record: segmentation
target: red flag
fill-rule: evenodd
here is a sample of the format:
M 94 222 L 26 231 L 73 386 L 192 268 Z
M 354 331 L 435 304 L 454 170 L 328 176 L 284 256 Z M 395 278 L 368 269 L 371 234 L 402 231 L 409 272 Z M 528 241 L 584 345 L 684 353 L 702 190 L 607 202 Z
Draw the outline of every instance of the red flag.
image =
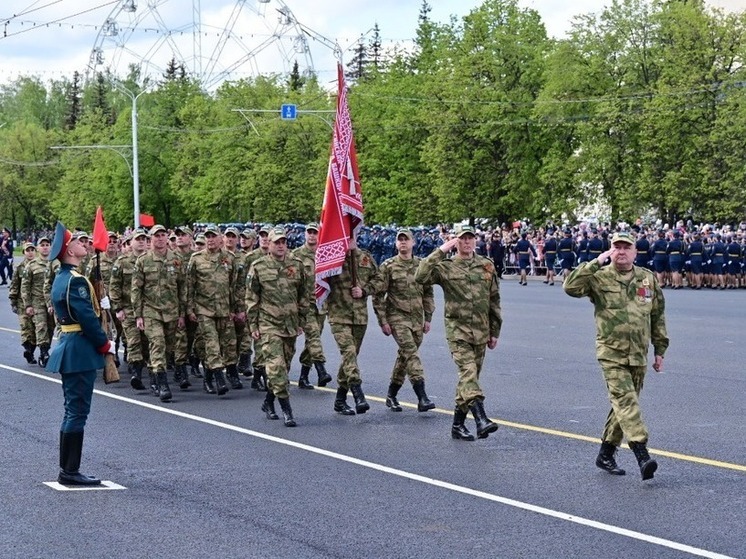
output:
M 155 225 L 155 220 L 153 216 L 148 214 L 141 213 L 140 216 L 140 225 L 143 227 L 151 227 Z
M 323 205 L 320 222 L 319 239 L 315 257 L 316 286 L 315 291 L 317 305 L 321 305 L 328 295 L 329 287 L 326 278 L 340 274 L 349 245 L 349 240 L 363 224 L 363 202 L 351 120 L 347 99 L 347 92 L 342 65 L 338 62 L 338 92 L 335 122 Z
M 98 206 L 96 213 L 92 237 L 92 242 L 93 246 L 97 251 L 104 252 L 107 250 L 108 244 L 108 232 L 104 222 L 102 208 Z

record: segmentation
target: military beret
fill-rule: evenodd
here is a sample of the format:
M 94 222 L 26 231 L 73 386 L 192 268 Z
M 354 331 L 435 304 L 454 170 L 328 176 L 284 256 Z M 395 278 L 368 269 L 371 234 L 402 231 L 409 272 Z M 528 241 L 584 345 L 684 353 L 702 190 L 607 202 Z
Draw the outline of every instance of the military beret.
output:
M 269 234 L 269 238 L 270 242 L 275 242 L 281 239 L 286 239 L 287 237 L 285 230 L 281 227 L 275 227 Z

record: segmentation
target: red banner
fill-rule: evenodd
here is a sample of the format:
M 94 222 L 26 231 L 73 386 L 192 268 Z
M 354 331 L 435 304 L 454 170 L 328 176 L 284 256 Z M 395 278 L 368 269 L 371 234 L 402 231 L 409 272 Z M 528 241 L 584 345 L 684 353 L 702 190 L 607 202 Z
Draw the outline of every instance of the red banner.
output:
M 319 239 L 315 257 L 316 286 L 315 291 L 317 305 L 321 305 L 328 295 L 329 287 L 326 278 L 340 274 L 349 245 L 349 239 L 356 234 L 363 223 L 363 203 L 351 119 L 347 99 L 347 92 L 342 65 L 338 63 L 338 92 L 335 122 L 324 198 L 320 222 Z
M 106 252 L 108 245 L 108 232 L 105 225 L 103 217 L 102 206 L 97 207 L 92 236 L 92 243 L 95 250 L 102 252 Z
M 143 227 L 151 227 L 155 225 L 155 220 L 153 216 L 148 214 L 141 213 L 140 216 L 140 225 Z

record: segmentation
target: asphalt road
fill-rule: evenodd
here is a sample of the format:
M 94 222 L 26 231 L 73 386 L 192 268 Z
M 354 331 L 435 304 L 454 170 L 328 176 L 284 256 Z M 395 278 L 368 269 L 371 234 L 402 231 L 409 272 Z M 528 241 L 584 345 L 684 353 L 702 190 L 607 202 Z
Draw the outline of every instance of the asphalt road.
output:
M 373 408 L 365 415 L 344 418 L 332 412 L 334 388 L 291 392 L 298 428 L 267 420 L 259 409 L 263 395 L 245 388 L 218 399 L 199 390 L 176 391 L 170 405 L 131 390 L 127 382 L 108 386 L 99 381 L 87 429 L 82 470 L 125 487 L 121 490 L 61 492 L 42 484 L 56 479 L 62 400 L 58 378 L 25 363 L 4 287 L 0 291 L 0 549 L 1 558 L 207 557 L 240 558 L 430 557 L 571 558 L 624 557 L 653 558 L 746 556 L 746 340 L 743 333 L 746 291 L 666 291 L 670 346 L 663 375 L 649 371 L 642 397 L 643 414 L 651 433 L 650 448 L 660 466 L 653 481 L 642 483 L 631 451 L 622 449 L 617 459 L 629 474 L 619 478 L 594 467 L 599 435 L 609 407 L 595 354 L 591 303 L 565 296 L 559 285 L 502 283 L 504 327 L 497 349 L 488 353 L 482 377 L 488 414 L 502 423 L 499 432 L 473 444 L 449 438 L 456 374 L 444 339 L 441 290 L 436 288 L 438 311 L 422 348 L 429 394 L 439 407 L 431 413 L 419 413 L 410 405 L 401 413 L 391 413 L 383 404 L 396 343 L 380 333 L 373 317 L 360 356 L 365 390 Z M 330 372 L 335 372 L 340 358 L 327 326 L 324 338 Z M 417 402 L 407 385 L 399 392 L 403 403 Z M 290 378 L 298 379 L 297 356 Z

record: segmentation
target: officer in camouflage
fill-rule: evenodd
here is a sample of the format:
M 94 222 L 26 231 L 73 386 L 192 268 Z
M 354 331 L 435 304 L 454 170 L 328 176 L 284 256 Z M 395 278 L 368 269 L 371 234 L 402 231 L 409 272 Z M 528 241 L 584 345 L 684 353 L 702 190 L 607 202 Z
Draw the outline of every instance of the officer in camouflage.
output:
M 496 348 L 502 324 L 500 304 L 499 281 L 492 260 L 476 255 L 476 235 L 472 226 L 462 226 L 454 238 L 448 240 L 420 263 L 414 279 L 421 284 L 440 284 L 444 292 L 446 337 L 450 351 L 459 371 L 459 379 L 456 391 L 454 418 L 451 434 L 454 439 L 470 441 L 475 440 L 464 424 L 468 411 L 471 410 L 476 423 L 478 438 L 485 438 L 499 427 L 488 418 L 483 405 L 484 395 L 479 384 L 479 377 L 483 364 L 486 348 Z M 447 255 L 454 247 L 458 250 L 455 257 L 447 259 Z
M 28 364 L 36 364 L 37 362 L 33 355 L 36 348 L 36 336 L 33 318 L 26 313 L 21 293 L 21 288 L 22 280 L 26 266 L 34 260 L 36 256 L 36 249 L 32 243 L 25 243 L 23 248 L 24 250 L 24 258 L 16 268 L 10 283 L 8 294 L 12 312 L 18 315 L 21 335 L 21 343 L 24 350 L 23 355 Z
M 137 259 L 132 278 L 131 298 L 137 329 L 144 332 L 149 342 L 151 369 L 155 375 L 160 401 L 167 402 L 173 398 L 167 379 L 167 354 L 172 351 L 176 336 L 177 329 L 185 329 L 186 294 L 184 275 L 181 258 L 169 248 L 168 232 L 163 225 L 154 225 L 149 232 L 152 248 Z
M 301 370 L 298 385 L 300 389 L 314 389 L 308 378 L 312 364 L 315 368 L 318 376 L 318 386 L 323 387 L 333 380 L 326 370 L 325 365 L 326 361 L 321 341 L 321 336 L 327 311 L 318 309 L 315 298 L 315 256 L 318 242 L 319 226 L 315 223 L 309 223 L 305 229 L 305 243 L 293 251 L 291 255 L 302 261 L 308 284 L 309 302 L 309 315 L 304 328 L 304 335 L 305 341 L 304 348 L 300 356 Z
M 21 295 L 26 315 L 30 317 L 33 322 L 35 331 L 35 339 L 40 351 L 38 363 L 42 368 L 46 367 L 49 357 L 49 351 L 55 326 L 53 317 L 49 315 L 44 292 L 44 284 L 48 263 L 47 259 L 51 248 L 50 240 L 46 237 L 40 237 L 37 242 L 37 256 L 24 266 L 22 273 L 16 270 L 16 275 L 22 275 L 21 284 Z
M 414 237 L 410 229 L 400 229 L 396 236 L 396 246 L 398 255 L 384 261 L 379 270 L 379 282 L 376 286 L 376 295 L 373 302 L 374 310 L 383 333 L 387 336 L 393 335 L 399 349 L 391 377 L 386 400 L 387 407 L 396 412 L 403 411 L 396 395 L 408 375 L 418 399 L 418 412 L 424 412 L 434 408 L 435 404 L 430 401 L 425 391 L 424 370 L 418 352 L 424 336 L 429 332 L 434 308 L 433 287 L 429 284 L 423 285 L 415 282 L 415 274 L 421 259 L 413 256 Z
M 564 285 L 567 294 L 574 297 L 589 297 L 595 308 L 596 332 L 596 353 L 602 368 L 612 406 L 603 431 L 601 448 L 596 460 L 598 467 L 614 475 L 624 475 L 625 471 L 618 467 L 614 455 L 624 436 L 636 456 L 643 480 L 652 479 L 657 467 L 656 461 L 650 458 L 647 450 L 648 432 L 642 418 L 638 400 L 646 370 L 648 349 L 652 341 L 655 355 L 653 369 L 657 372 L 663 371 L 663 356 L 669 344 L 664 315 L 665 303 L 662 291 L 654 273 L 633 264 L 636 255 L 635 240 L 628 232 L 618 232 L 612 236 L 612 248 L 591 261 L 583 264 L 571 273 Z M 602 267 L 610 258 L 612 265 Z
M 288 388 L 288 372 L 295 350 L 297 336 L 303 331 L 310 302 L 307 281 L 302 262 L 288 253 L 286 232 L 280 227 L 272 230 L 269 236 L 269 255 L 256 260 L 250 268 L 246 284 L 247 321 L 253 338 L 261 344 L 267 373 L 268 389 L 262 409 L 269 419 L 278 419 L 274 406 L 275 397 L 279 400 L 286 426 L 292 427 L 296 425 L 290 403 Z

